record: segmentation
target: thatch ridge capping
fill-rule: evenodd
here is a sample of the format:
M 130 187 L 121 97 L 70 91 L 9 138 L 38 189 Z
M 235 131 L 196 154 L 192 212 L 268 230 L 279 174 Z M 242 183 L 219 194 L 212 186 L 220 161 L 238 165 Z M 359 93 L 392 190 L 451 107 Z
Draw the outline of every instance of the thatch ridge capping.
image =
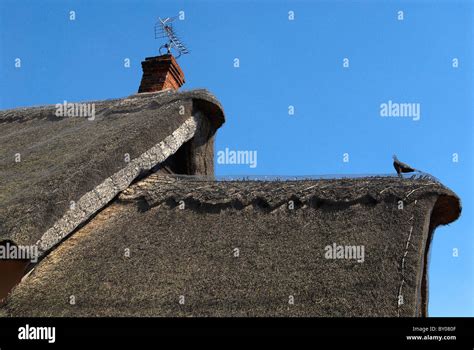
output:
M 431 196 L 438 196 L 433 212 L 440 224 L 447 224 L 457 219 L 461 211 L 461 204 L 457 195 L 439 182 L 426 178 L 400 179 L 396 177 L 387 177 L 381 176 L 354 178 L 293 180 L 257 181 L 232 180 L 224 181 L 215 181 L 201 177 L 183 176 L 166 176 L 155 174 L 143 181 L 133 185 L 120 195 L 119 200 L 128 201 L 140 198 L 145 199 L 149 207 L 157 206 L 164 204 L 173 207 L 170 203 L 177 203 L 182 200 L 191 204 L 191 208 L 199 208 L 222 207 L 222 209 L 241 209 L 251 205 L 257 208 L 272 210 L 285 205 L 290 201 L 299 201 L 298 207 L 303 208 L 307 207 L 319 209 L 330 208 L 334 210 L 341 210 L 354 205 L 364 205 L 369 207 L 384 201 L 402 201 L 408 205 L 419 199 Z

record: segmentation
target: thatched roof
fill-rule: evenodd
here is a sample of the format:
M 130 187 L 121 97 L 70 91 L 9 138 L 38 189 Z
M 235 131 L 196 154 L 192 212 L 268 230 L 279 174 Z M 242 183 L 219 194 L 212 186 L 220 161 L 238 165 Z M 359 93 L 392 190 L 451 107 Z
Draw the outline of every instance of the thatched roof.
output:
M 6 305 L 6 314 L 14 316 L 313 316 L 426 316 L 427 294 L 426 286 L 427 254 L 433 230 L 440 224 L 448 224 L 458 217 L 461 209 L 458 197 L 438 182 L 428 179 L 401 179 L 394 177 L 372 177 L 349 179 L 288 181 L 210 181 L 152 175 L 130 187 L 88 223 L 52 252 L 15 288 Z M 364 246 L 364 262 L 353 259 L 330 259 L 326 256 L 327 246 Z M 76 303 L 71 305 L 71 295 Z
M 42 252 L 47 251 L 105 205 L 132 182 L 140 174 L 165 160 L 194 135 L 201 115 L 209 119 L 214 128 L 218 128 L 225 120 L 219 102 L 205 89 L 186 92 L 175 92 L 167 91 L 141 94 L 114 100 L 84 102 L 95 105 L 95 118 L 56 116 L 56 105 L 0 111 L 0 126 L 1 130 L 0 147 L 2 151 L 0 158 L 0 242 L 7 240 L 20 245 L 31 245 L 38 242 Z

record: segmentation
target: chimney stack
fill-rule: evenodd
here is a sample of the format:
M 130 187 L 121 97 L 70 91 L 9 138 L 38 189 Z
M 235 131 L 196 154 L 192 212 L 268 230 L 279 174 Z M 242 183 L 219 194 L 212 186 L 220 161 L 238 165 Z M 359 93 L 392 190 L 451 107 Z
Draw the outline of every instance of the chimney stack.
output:
M 155 92 L 171 88 L 169 89 L 177 90 L 185 83 L 184 74 L 172 54 L 166 54 L 159 56 L 146 58 L 142 63 L 143 74 L 138 93 L 151 92 Z

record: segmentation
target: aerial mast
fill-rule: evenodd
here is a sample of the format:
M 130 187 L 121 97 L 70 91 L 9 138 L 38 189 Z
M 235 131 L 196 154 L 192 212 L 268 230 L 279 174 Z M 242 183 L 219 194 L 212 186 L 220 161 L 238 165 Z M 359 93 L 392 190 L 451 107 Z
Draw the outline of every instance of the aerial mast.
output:
M 155 39 L 167 39 L 166 43 L 160 46 L 159 51 L 161 55 L 163 50 L 166 50 L 166 54 L 172 54 L 172 50 L 176 52 L 175 58 L 179 58 L 182 54 L 189 54 L 190 52 L 185 45 L 179 38 L 173 28 L 173 22 L 177 17 L 168 17 L 164 19 L 159 18 L 159 21 L 155 25 Z

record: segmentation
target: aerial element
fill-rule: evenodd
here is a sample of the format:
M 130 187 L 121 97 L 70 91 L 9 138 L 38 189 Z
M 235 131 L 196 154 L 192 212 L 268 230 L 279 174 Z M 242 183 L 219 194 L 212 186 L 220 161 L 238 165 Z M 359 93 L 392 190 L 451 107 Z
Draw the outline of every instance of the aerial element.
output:
M 172 49 L 177 53 L 174 58 L 179 58 L 183 54 L 188 54 L 190 53 L 184 44 L 178 37 L 174 29 L 173 28 L 172 23 L 177 17 L 169 17 L 164 19 L 159 18 L 159 22 L 155 23 L 155 39 L 166 39 L 169 41 L 163 45 L 159 49 L 161 55 L 163 49 L 166 49 L 166 54 L 171 54 Z

